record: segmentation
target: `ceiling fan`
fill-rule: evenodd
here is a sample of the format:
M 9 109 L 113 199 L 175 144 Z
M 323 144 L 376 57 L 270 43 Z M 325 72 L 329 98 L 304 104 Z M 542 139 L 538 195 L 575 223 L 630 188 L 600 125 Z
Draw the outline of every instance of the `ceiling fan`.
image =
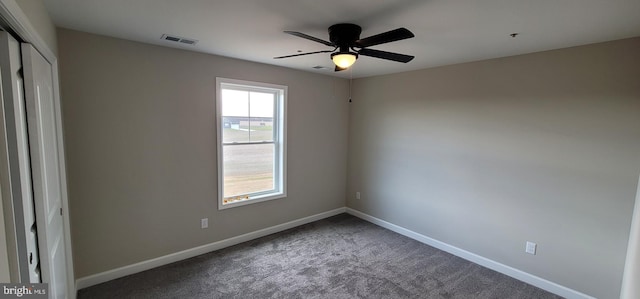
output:
M 406 63 L 412 60 L 414 56 L 371 49 L 369 47 L 386 43 L 397 41 L 414 37 L 414 34 L 406 28 L 400 28 L 375 35 L 366 38 L 360 39 L 361 27 L 354 24 L 343 23 L 333 25 L 328 28 L 329 37 L 330 41 L 323 40 L 300 32 L 292 31 L 283 31 L 285 33 L 320 43 L 333 48 L 333 50 L 326 50 L 274 57 L 274 59 L 279 59 L 307 55 L 322 53 L 332 53 L 331 58 L 335 65 L 335 71 L 341 71 L 350 67 L 360 55 L 401 62 Z

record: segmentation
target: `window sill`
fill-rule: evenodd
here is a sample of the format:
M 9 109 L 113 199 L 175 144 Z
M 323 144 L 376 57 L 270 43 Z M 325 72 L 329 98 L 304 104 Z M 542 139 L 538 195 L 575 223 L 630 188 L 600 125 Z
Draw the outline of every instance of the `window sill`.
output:
M 222 200 L 219 199 L 218 210 L 222 210 L 256 203 L 272 200 L 283 198 L 286 198 L 286 194 L 282 192 L 276 193 L 271 193 L 255 196 L 249 197 L 251 198 L 230 202 L 225 204 Z

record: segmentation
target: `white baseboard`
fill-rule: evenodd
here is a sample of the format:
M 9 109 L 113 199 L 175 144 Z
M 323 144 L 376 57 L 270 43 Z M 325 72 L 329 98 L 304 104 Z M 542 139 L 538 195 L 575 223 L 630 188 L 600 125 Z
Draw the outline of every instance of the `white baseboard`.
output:
M 306 217 L 252 232 L 197 247 L 185 250 L 167 255 L 118 268 L 88 276 L 80 278 L 76 280 L 76 289 L 78 290 L 119 278 L 175 262 L 193 257 L 224 248 L 272 234 L 322 219 L 346 212 L 344 207 Z
M 362 219 L 431 246 L 447 252 L 472 262 L 501 273 L 569 299 L 595 299 L 595 298 L 558 284 L 478 255 L 399 226 L 356 210 L 349 208 L 339 208 L 333 210 L 306 217 L 234 237 L 193 248 L 145 261 L 80 278 L 76 280 L 76 289 L 78 290 L 119 278 L 210 252 L 255 239 L 339 214 L 345 212 Z
M 571 299 L 595 299 L 595 298 L 574 290 L 536 276 L 503 264 L 459 248 L 434 239 L 402 227 L 372 216 L 351 208 L 346 208 L 347 213 L 377 225 L 403 235 L 420 242 L 439 249 L 485 267 L 509 276 L 540 288 L 563 297 Z

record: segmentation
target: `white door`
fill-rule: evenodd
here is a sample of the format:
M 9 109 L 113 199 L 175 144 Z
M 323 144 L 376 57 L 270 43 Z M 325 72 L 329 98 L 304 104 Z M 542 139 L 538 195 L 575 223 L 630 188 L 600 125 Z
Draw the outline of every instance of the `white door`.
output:
M 8 181 L 2 182 L 7 184 L 3 193 L 8 197 L 4 200 L 11 200 L 13 204 L 13 212 L 9 220 L 14 222 L 15 236 L 9 236 L 16 240 L 15 249 L 17 255 L 16 260 L 18 275 L 16 281 L 37 283 L 41 282 L 37 243 L 36 219 L 32 195 L 31 174 L 28 143 L 23 80 L 21 54 L 21 44 L 5 31 L 0 31 L 0 67 L 4 75 L 2 79 L 2 86 L 5 129 L 4 135 L 7 139 L 3 142 L 8 160 L 5 161 Z
M 60 133 L 56 131 L 56 117 L 54 104 L 52 67 L 30 44 L 22 44 L 22 52 L 24 75 L 25 95 L 32 174 L 32 182 L 37 224 L 39 249 L 42 281 L 49 284 L 50 299 L 66 298 L 68 294 L 66 279 L 65 240 L 63 227 L 61 182 L 57 138 Z

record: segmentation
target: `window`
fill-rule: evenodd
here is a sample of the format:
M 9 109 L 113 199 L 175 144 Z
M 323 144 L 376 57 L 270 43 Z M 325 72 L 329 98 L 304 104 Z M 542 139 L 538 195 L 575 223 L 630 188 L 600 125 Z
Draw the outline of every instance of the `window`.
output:
M 287 87 L 284 86 L 237 80 L 217 78 L 217 96 L 216 100 L 218 163 L 218 208 L 223 209 L 257 202 L 286 197 L 286 97 Z

